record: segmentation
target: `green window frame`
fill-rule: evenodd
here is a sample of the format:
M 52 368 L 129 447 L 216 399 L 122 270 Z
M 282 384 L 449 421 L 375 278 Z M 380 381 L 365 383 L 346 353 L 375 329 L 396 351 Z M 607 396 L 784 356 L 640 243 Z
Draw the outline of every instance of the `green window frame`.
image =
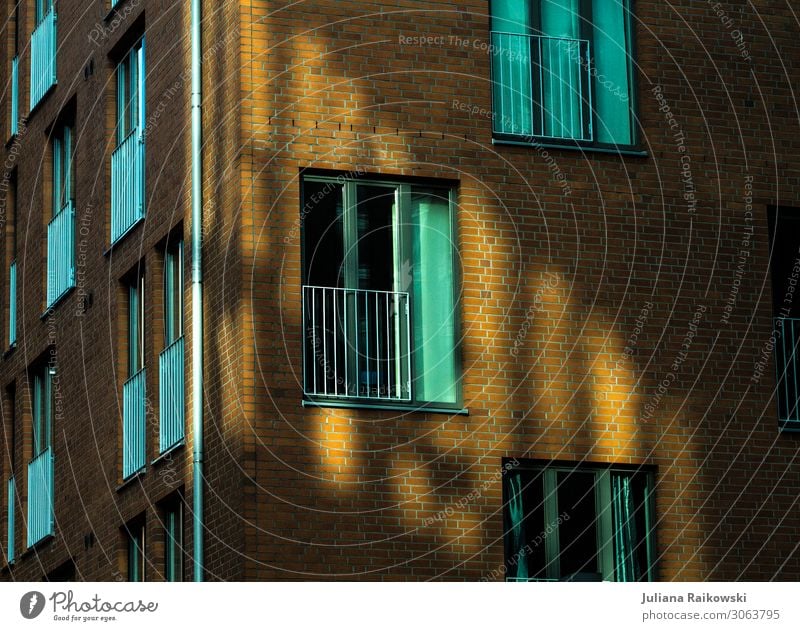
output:
M 636 108 L 636 87 L 633 58 L 635 54 L 632 13 L 633 0 L 491 0 L 493 115 L 493 131 L 496 139 L 529 143 L 561 145 L 588 148 L 635 149 L 638 143 Z
M 140 265 L 128 285 L 128 312 L 127 316 L 128 354 L 128 378 L 132 377 L 145 367 L 146 345 L 145 308 L 145 281 L 144 266 Z
M 456 188 L 451 185 L 307 174 L 303 177 L 302 224 L 304 287 L 304 395 L 306 400 L 352 402 L 369 405 L 403 405 L 426 408 L 459 409 L 462 403 L 459 334 L 459 280 L 456 246 Z M 369 347 L 378 329 L 386 329 L 386 334 Z M 380 356 L 385 365 L 368 364 L 369 359 Z M 386 314 L 373 317 L 364 315 L 367 310 Z M 327 310 L 321 313 L 319 306 L 329 299 Z
M 74 178 L 73 131 L 70 125 L 63 125 L 56 130 L 52 137 L 52 216 L 55 217 L 73 199 L 74 189 Z
M 127 558 L 127 580 L 130 582 L 144 582 L 146 579 L 146 565 L 145 546 L 146 542 L 145 531 L 145 526 L 142 520 L 126 528 Z
M 35 25 L 39 26 L 38 25 L 51 9 L 54 3 L 54 0 L 34 0 L 34 11 Z
M 180 582 L 184 580 L 184 551 L 183 532 L 184 522 L 183 503 L 180 497 L 168 502 L 164 511 L 164 539 L 165 543 L 164 572 L 165 580 L 169 582 Z
M 34 459 L 52 446 L 53 430 L 53 378 L 55 374 L 55 365 L 43 363 L 33 371 L 32 380 L 32 446 Z
M 184 307 L 183 303 L 184 281 L 183 265 L 184 249 L 183 239 L 170 243 L 166 248 L 164 260 L 164 344 L 165 348 L 183 336 Z
M 142 37 L 130 50 L 118 65 L 116 75 L 117 82 L 116 93 L 117 109 L 116 113 L 117 135 L 117 147 L 133 132 L 137 131 L 140 136 L 144 133 L 145 121 L 145 76 L 145 41 Z
M 519 462 L 516 466 L 504 465 L 503 490 L 503 510 L 506 581 L 612 581 L 623 582 L 656 580 L 654 501 L 654 472 L 646 468 L 558 463 L 536 464 Z

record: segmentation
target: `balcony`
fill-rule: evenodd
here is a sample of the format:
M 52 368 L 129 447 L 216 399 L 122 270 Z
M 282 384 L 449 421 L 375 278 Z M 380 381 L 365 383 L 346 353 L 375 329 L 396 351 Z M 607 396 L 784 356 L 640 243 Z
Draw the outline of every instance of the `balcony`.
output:
M 28 505 L 27 544 L 29 548 L 54 533 L 54 459 L 52 447 L 48 447 L 28 464 Z
M 52 307 L 67 291 L 75 286 L 75 214 L 74 203 L 71 199 L 48 224 L 47 293 L 47 307 Z
M 779 334 L 779 338 L 776 343 L 775 356 L 777 375 L 776 396 L 778 403 L 780 425 L 785 429 L 800 430 L 800 319 L 790 318 L 777 318 L 775 322 L 775 327 Z
M 33 31 L 31 39 L 31 71 L 30 94 L 30 110 L 34 109 L 44 96 L 56 82 L 56 58 L 57 42 L 55 5 L 52 5 Z
M 9 319 L 8 323 L 9 329 L 9 346 L 16 344 L 17 314 L 17 265 L 15 260 L 10 264 L 9 273 Z
M 134 129 L 120 144 L 112 154 L 111 197 L 111 240 L 114 244 L 139 221 L 144 217 L 144 143 L 138 129 Z
M 411 400 L 411 376 L 409 302 L 409 293 L 309 286 L 303 286 L 304 373 L 304 393 L 307 397 L 330 399 L 357 399 L 368 402 L 407 402 Z
M 164 350 L 159 356 L 159 411 L 160 415 L 159 438 L 159 449 L 162 454 L 181 442 L 184 438 L 185 418 L 184 414 L 185 404 L 184 347 L 184 338 L 180 337 Z
M 8 501 L 7 508 L 7 561 L 9 565 L 13 563 L 15 559 L 15 517 L 16 495 L 16 487 L 15 478 L 12 476 L 8 481 L 7 487 L 8 491 L 7 496 Z
M 123 479 L 127 479 L 142 470 L 146 464 L 145 446 L 146 418 L 146 408 L 145 369 L 143 368 L 127 381 L 123 387 Z
M 588 41 L 579 39 L 492 32 L 492 67 L 494 87 L 494 133 L 537 138 L 546 141 L 593 141 L 591 74 L 592 64 Z
M 10 134 L 12 137 L 17 135 L 19 122 L 19 58 L 15 56 L 12 62 L 11 104 L 11 115 Z

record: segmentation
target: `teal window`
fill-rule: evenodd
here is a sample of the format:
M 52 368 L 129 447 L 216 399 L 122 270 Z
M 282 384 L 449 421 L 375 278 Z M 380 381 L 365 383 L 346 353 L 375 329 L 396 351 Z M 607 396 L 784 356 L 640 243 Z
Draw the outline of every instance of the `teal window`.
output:
M 185 383 L 183 321 L 183 242 L 179 240 L 168 243 L 165 253 L 164 262 L 164 347 L 159 357 L 159 392 L 160 408 L 159 448 L 162 453 L 183 442 L 185 431 Z
M 165 506 L 164 516 L 165 557 L 164 576 L 166 581 L 177 582 L 184 580 L 183 567 L 184 560 L 183 549 L 183 504 L 179 496 Z
M 128 376 L 133 377 L 145 367 L 145 280 L 144 269 L 140 265 L 127 287 L 128 295 Z
M 73 160 L 73 129 L 69 126 L 62 126 L 53 134 L 52 143 L 53 174 L 52 179 L 53 192 L 52 199 L 52 216 L 55 216 L 73 200 L 74 181 Z
M 126 287 L 128 295 L 127 306 L 127 364 L 128 378 L 123 385 L 123 479 L 127 480 L 132 476 L 144 470 L 146 465 L 146 382 L 145 359 L 146 352 L 145 343 L 145 281 L 144 270 L 141 265 L 132 276 Z
M 768 213 L 771 246 L 770 259 L 772 294 L 773 329 L 776 333 L 775 352 L 776 384 L 775 395 L 780 429 L 784 431 L 800 431 L 800 303 L 797 299 L 795 288 L 800 278 L 800 261 L 797 256 L 800 251 L 800 208 L 786 207 L 769 207 Z M 759 377 L 768 370 L 760 359 L 756 364 L 756 370 Z M 726 320 L 733 313 L 732 309 L 724 313 Z
M 27 545 L 31 547 L 54 533 L 54 454 L 52 446 L 53 430 L 54 395 L 53 386 L 55 369 L 53 365 L 42 363 L 32 371 L 31 378 L 32 429 L 31 436 L 33 457 L 28 466 Z
M 493 128 L 495 136 L 501 139 L 583 146 L 629 147 L 637 144 L 634 105 L 633 44 L 630 0 L 491 0 L 492 28 Z
M 165 347 L 170 345 L 183 335 L 183 291 L 184 287 L 183 270 L 183 241 L 180 240 L 169 244 L 166 250 L 164 262 L 164 323 Z
M 146 565 L 145 558 L 145 529 L 144 520 L 142 519 L 133 523 L 126 528 L 127 560 L 127 579 L 131 582 L 142 582 L 146 580 L 146 576 L 145 569 Z
M 507 581 L 655 581 L 655 560 L 653 506 L 653 475 L 651 471 L 630 468 L 546 465 L 522 465 L 505 469 L 503 481 L 505 562 Z
M 37 26 L 51 9 L 54 3 L 54 0 L 34 0 L 35 18 L 35 22 Z
M 135 131 L 141 134 L 144 128 L 145 104 L 145 53 L 144 38 L 132 47 L 119 64 L 117 68 L 117 146 L 121 145 L 130 134 Z
M 70 289 L 75 286 L 75 215 L 73 195 L 74 185 L 72 127 L 62 126 L 55 131 L 52 138 L 52 215 L 48 227 L 48 249 L 47 306 L 52 306 Z
M 145 47 L 143 38 L 130 50 L 118 65 L 116 75 L 117 82 L 116 99 L 116 147 L 111 156 L 111 242 L 115 243 L 125 235 L 145 217 L 145 135 L 144 131 L 145 109 Z
M 53 419 L 53 377 L 55 373 L 55 367 L 44 364 L 33 372 L 32 379 L 32 441 L 34 458 L 38 456 L 51 447 L 53 431 L 52 423 Z
M 458 285 L 455 259 L 454 192 L 453 188 L 397 182 L 306 176 L 303 185 L 302 229 L 305 284 L 303 288 L 304 390 L 306 398 L 350 400 L 379 404 L 395 403 L 455 407 L 460 403 L 460 370 L 458 352 Z
M 16 168 L 11 174 L 9 181 L 7 204 L 7 210 L 8 214 L 6 226 L 6 244 L 8 255 L 8 323 L 7 330 L 9 347 L 13 347 L 17 340 L 17 267 L 16 263 L 17 251 L 17 236 L 18 232 L 17 219 L 18 215 L 17 202 L 17 173 Z

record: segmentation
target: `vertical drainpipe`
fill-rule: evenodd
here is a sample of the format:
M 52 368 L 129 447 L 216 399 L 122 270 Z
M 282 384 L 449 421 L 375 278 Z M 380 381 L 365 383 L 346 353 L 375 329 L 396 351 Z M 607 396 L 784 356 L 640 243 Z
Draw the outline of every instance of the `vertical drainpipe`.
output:
M 193 534 L 194 582 L 203 582 L 204 562 L 203 465 L 204 460 L 203 341 L 204 337 L 203 318 L 202 235 L 202 136 L 201 17 L 201 0 L 191 0 L 191 53 L 192 175 L 191 265 L 192 269 L 192 364 L 193 458 Z

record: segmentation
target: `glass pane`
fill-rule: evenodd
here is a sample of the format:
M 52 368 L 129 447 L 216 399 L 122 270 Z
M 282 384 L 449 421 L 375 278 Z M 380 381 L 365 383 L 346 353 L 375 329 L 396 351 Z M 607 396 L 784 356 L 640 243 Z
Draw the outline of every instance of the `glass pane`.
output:
M 557 480 L 558 513 L 567 515 L 559 527 L 559 546 L 560 574 L 562 578 L 569 578 L 575 575 L 599 574 L 598 558 L 597 515 L 595 497 L 595 473 L 591 472 L 572 471 L 558 473 Z
M 305 278 L 306 284 L 321 287 L 344 287 L 343 204 L 343 185 L 333 182 L 305 181 L 304 186 L 304 205 L 301 216 L 304 244 Z
M 410 230 L 412 242 L 410 268 L 412 283 L 412 319 L 414 343 L 414 390 L 416 400 L 455 404 L 458 397 L 456 370 L 456 343 L 455 282 L 453 268 L 454 246 L 451 225 L 449 190 L 434 191 L 413 191 L 411 198 Z
M 630 111 L 629 42 L 627 23 L 628 17 L 627 0 L 596 0 L 592 3 L 593 17 L 593 35 L 594 45 L 593 56 L 598 78 L 594 81 L 595 93 L 595 105 L 597 114 L 596 135 L 597 140 L 605 143 L 632 144 L 633 140 Z
M 521 135 L 529 135 L 533 134 L 530 41 L 531 28 L 529 3 L 516 0 L 495 0 L 492 4 L 492 30 L 495 32 L 492 37 L 494 128 L 496 132 Z
M 397 189 L 395 187 L 369 186 L 362 185 L 357 187 L 357 202 L 356 211 L 357 235 L 358 289 L 390 291 L 395 290 L 395 261 L 394 220 Z
M 504 498 L 506 520 L 505 545 L 507 573 L 506 578 L 511 580 L 546 579 L 545 569 L 546 563 L 545 540 L 548 535 L 545 522 L 544 509 L 543 472 L 507 472 L 506 494 Z

